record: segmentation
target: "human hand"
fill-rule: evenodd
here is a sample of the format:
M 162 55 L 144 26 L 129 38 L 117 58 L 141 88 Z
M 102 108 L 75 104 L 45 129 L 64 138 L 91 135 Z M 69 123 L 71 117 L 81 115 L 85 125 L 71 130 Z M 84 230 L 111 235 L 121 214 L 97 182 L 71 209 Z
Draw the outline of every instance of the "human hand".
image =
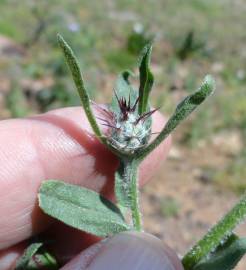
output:
M 75 230 L 44 215 L 37 205 L 37 193 L 41 182 L 46 179 L 58 179 L 83 186 L 97 191 L 109 198 L 113 198 L 113 186 L 114 172 L 117 167 L 117 159 L 91 135 L 91 130 L 84 114 L 82 114 L 81 108 L 68 108 L 53 111 L 36 117 L 24 119 L 5 120 L 0 122 L 0 162 L 1 166 L 0 175 L 0 216 L 0 269 L 11 269 L 14 262 L 22 253 L 27 244 L 27 239 L 43 231 L 47 237 L 51 236 L 54 241 L 53 250 L 60 261 L 65 262 L 71 259 L 83 249 L 98 241 L 96 237 Z M 141 184 L 147 181 L 166 155 L 170 146 L 170 138 L 169 138 L 143 162 L 140 171 Z M 157 112 L 154 116 L 153 132 L 157 132 L 163 125 L 163 118 Z M 77 268 L 64 268 L 68 270 Z M 142 238 L 147 236 L 136 236 Z

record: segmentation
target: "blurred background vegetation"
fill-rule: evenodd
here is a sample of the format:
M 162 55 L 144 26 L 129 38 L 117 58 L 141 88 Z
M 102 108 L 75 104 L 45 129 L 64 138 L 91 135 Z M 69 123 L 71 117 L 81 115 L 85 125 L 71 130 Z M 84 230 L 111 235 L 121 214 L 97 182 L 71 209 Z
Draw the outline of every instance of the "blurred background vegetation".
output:
M 246 22 L 245 18 L 246 4 L 244 0 L 186 0 L 150 0 L 140 1 L 120 0 L 116 1 L 110 0 L 101 1 L 69 0 L 38 1 L 30 0 L 0 0 L 0 116 L 2 120 L 11 117 L 20 117 L 61 107 L 79 105 L 79 100 L 69 73 L 56 41 L 56 34 L 61 33 L 74 49 L 80 62 L 86 84 L 93 98 L 98 102 L 108 102 L 110 97 L 117 74 L 124 69 L 132 69 L 137 75 L 137 61 L 139 52 L 145 43 L 155 40 L 152 61 L 152 69 L 155 76 L 155 86 L 152 94 L 153 106 L 161 106 L 161 111 L 167 115 L 171 113 L 176 103 L 189 93 L 197 89 L 205 74 L 210 73 L 216 78 L 217 86 L 216 92 L 174 135 L 174 147 L 170 157 L 175 160 L 189 160 L 193 165 L 195 178 L 205 185 L 209 184 L 220 190 L 227 190 L 240 194 L 246 187 L 246 70 Z M 160 212 L 167 216 L 178 215 L 178 205 L 171 199 L 168 204 L 162 203 Z M 201 162 L 197 165 L 197 155 Z

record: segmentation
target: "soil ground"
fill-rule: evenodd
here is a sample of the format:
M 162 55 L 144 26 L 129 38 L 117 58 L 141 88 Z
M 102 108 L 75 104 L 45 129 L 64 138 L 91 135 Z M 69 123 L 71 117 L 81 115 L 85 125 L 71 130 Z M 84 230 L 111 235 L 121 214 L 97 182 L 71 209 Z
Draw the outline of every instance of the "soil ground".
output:
M 154 178 L 152 182 L 143 189 L 142 202 L 142 206 L 144 214 L 144 224 L 145 230 L 164 240 L 181 255 L 199 239 L 203 236 L 205 232 L 223 216 L 233 205 L 238 200 L 238 196 L 231 192 L 216 187 L 206 175 L 202 175 L 200 167 L 213 166 L 220 168 L 226 161 L 224 154 L 218 152 L 217 148 L 205 145 L 198 150 L 190 150 L 185 148 L 174 146 L 176 153 L 172 154 L 172 150 L 168 159 Z M 172 199 L 176 204 L 169 214 L 165 216 L 162 208 L 165 207 L 163 200 L 165 198 Z M 242 236 L 246 234 L 246 227 L 244 223 L 238 228 L 237 232 Z M 236 269 L 239 270 L 244 270 L 246 266 L 246 258 L 244 258 Z

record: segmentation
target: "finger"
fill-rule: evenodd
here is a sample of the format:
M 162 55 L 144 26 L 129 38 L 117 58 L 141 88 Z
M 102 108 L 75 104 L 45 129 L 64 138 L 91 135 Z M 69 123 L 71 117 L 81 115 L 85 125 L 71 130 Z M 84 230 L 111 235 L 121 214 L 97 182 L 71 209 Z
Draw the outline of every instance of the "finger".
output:
M 9 249 L 4 250 L 0 251 L 0 270 L 10 270 L 14 269 L 15 263 L 16 261 L 21 255 L 26 246 L 26 243 L 23 242 L 23 243 L 18 244 L 13 247 L 12 247 Z
M 119 234 L 110 239 L 92 246 L 80 254 L 60 270 L 86 270 L 84 269 L 93 270 L 111 270 L 115 269 L 122 270 L 136 270 L 140 269 L 145 270 L 153 269 L 158 270 L 183 270 L 181 263 L 176 254 L 168 247 L 155 237 L 151 235 L 143 233 L 138 233 L 128 232 Z
M 33 118 L 18 120 L 6 120 L 0 122 L 0 163 L 1 165 L 0 176 L 1 181 L 0 186 L 0 249 L 8 247 L 25 239 L 47 227 L 50 221 L 40 210 L 37 206 L 37 193 L 41 182 L 46 179 L 58 179 L 90 188 L 102 193 L 106 196 L 111 196 L 113 185 L 113 175 L 118 163 L 115 157 L 91 135 L 91 129 L 81 108 L 68 108 L 53 111 Z M 152 169 L 155 169 L 162 158 L 167 152 L 170 144 L 170 140 L 168 140 L 146 160 L 145 164 L 140 173 L 141 179 L 146 179 L 150 176 Z M 163 124 L 163 120 L 160 115 L 156 114 L 156 119 L 153 132 L 158 131 Z
M 96 243 L 101 240 L 100 238 L 72 228 L 62 223 L 54 224 L 48 230 L 48 231 L 38 237 L 37 240 L 39 242 L 45 243 L 44 247 L 49 251 L 51 255 L 55 257 L 59 265 L 61 266 L 70 261 L 78 254 L 83 250 Z M 15 269 L 16 262 L 23 254 L 25 249 L 30 245 L 30 241 L 26 240 L 16 245 L 6 249 L 0 251 L 0 270 L 11 270 Z

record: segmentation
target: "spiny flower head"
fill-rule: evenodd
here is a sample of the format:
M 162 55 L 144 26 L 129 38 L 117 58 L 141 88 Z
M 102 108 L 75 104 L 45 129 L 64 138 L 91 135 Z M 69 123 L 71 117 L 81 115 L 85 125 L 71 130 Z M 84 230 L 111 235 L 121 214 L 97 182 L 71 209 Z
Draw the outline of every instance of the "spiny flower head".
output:
M 126 154 L 133 154 L 137 150 L 143 147 L 148 143 L 151 133 L 151 126 L 148 122 L 150 121 L 150 116 L 157 110 L 150 111 L 141 115 L 138 114 L 138 104 L 139 99 L 138 97 L 131 106 L 131 99 L 129 94 L 128 103 L 125 97 L 118 97 L 116 93 L 115 94 L 119 108 L 119 113 L 112 112 L 111 120 L 108 124 L 109 130 L 110 130 L 109 134 L 108 139 L 111 145 L 115 148 Z
M 107 115 L 105 119 L 101 119 L 108 128 L 108 134 L 103 134 L 97 122 L 96 117 L 91 107 L 91 101 L 88 93 L 85 87 L 78 62 L 72 50 L 62 37 L 58 34 L 58 41 L 63 51 L 72 74 L 76 86 L 86 115 L 95 134 L 101 142 L 111 149 L 116 154 L 120 157 L 126 154 L 141 161 L 162 142 L 177 126 L 184 119 L 194 110 L 212 93 L 215 88 L 215 83 L 213 78 L 209 75 L 206 76 L 198 91 L 188 96 L 178 104 L 173 114 L 154 140 L 148 144 L 151 133 L 151 124 L 152 126 L 151 116 L 156 110 L 150 111 L 150 106 L 149 97 L 154 81 L 154 77 L 149 67 L 152 45 L 148 44 L 144 47 L 139 60 L 139 87 L 137 92 L 133 87 L 128 79 L 132 73 L 128 71 L 123 72 L 119 77 L 116 84 L 115 92 L 108 110 L 103 108 L 103 112 Z

